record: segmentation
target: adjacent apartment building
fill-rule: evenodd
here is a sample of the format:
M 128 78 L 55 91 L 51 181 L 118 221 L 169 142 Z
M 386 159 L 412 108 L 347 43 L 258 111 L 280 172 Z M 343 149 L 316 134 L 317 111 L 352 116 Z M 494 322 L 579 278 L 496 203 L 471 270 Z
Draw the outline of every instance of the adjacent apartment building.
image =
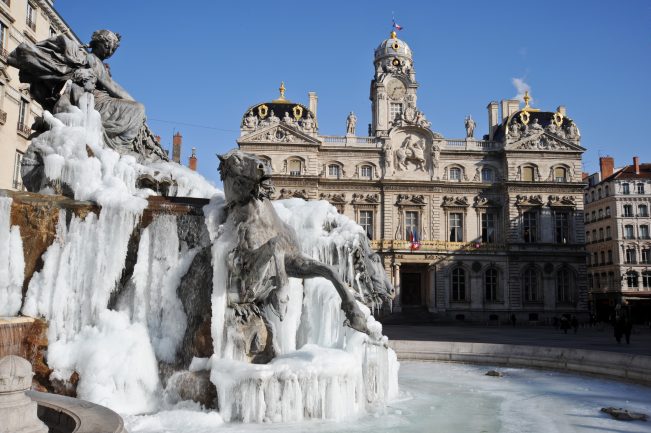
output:
M 651 163 L 641 163 L 638 157 L 633 158 L 632 164 L 616 169 L 614 159 L 608 156 L 600 158 L 600 171 L 590 176 L 584 197 L 585 205 L 585 229 L 588 271 L 588 283 L 594 310 L 600 319 L 608 320 L 617 309 L 626 308 L 635 322 L 646 322 L 651 320 L 651 218 L 650 214 L 651 200 Z
M 18 77 L 18 70 L 7 65 L 7 55 L 22 42 L 35 43 L 61 33 L 79 42 L 76 36 L 54 8 L 52 0 L 0 0 L 0 189 L 22 189 L 22 180 L 20 174 L 22 156 L 28 147 L 32 123 L 43 111 L 36 102 L 31 100 L 28 85 L 21 84 Z
M 278 99 L 251 105 L 242 116 L 239 148 L 258 155 L 271 165 L 277 198 L 299 197 L 310 200 L 324 199 L 365 228 L 375 250 L 383 257 L 385 269 L 398 290 L 392 309 L 448 320 L 507 321 L 514 313 L 518 321 L 546 321 L 563 314 L 587 315 L 588 307 L 583 210 L 582 152 L 579 129 L 562 106 L 551 112 L 533 108 L 527 95 L 524 106 L 517 100 L 492 101 L 487 106 L 489 131 L 475 139 L 475 122 L 469 115 L 465 120 L 465 136 L 451 139 L 436 131 L 437 119 L 428 119 L 418 107 L 418 88 L 413 56 L 410 47 L 393 33 L 375 49 L 370 90 L 372 123 L 359 135 L 356 115 L 342 108 L 347 115 L 345 136 L 323 135 L 318 128 L 317 95 L 310 91 L 307 105 L 287 100 L 283 84 Z

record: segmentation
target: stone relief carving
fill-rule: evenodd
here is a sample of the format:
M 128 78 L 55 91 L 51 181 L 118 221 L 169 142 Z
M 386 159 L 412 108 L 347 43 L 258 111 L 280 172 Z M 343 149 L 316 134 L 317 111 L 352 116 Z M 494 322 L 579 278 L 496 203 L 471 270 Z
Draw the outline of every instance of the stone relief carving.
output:
M 355 204 L 365 203 L 366 204 L 379 204 L 380 200 L 380 195 L 378 194 L 368 194 L 354 193 L 352 196 L 352 203 Z
M 576 207 L 576 200 L 574 196 L 566 196 L 550 195 L 548 198 L 548 206 L 553 207 Z
M 531 196 L 523 195 L 517 195 L 516 197 L 515 206 L 541 206 L 544 204 L 542 195 L 529 195 Z
M 442 207 L 465 207 L 469 206 L 469 202 L 467 196 L 444 196 L 442 199 Z
M 432 123 L 428 121 L 423 113 L 415 107 L 412 103 L 408 103 L 407 106 L 401 114 L 397 115 L 395 119 L 391 122 L 393 127 L 410 126 L 418 126 L 424 128 L 430 128 Z
M 328 201 L 332 204 L 344 204 L 347 202 L 346 199 L 346 194 L 344 193 L 321 193 L 320 196 L 320 200 L 324 200 Z
M 543 127 L 535 117 L 529 124 L 520 123 L 517 118 L 513 118 L 509 124 L 506 136 L 507 141 L 515 144 L 515 148 L 533 150 L 570 150 L 573 148 L 564 141 L 568 140 L 577 144 L 581 136 L 576 125 L 572 120 L 563 127 L 562 119 L 557 122 L 556 118 L 552 119 L 547 126 Z
M 414 164 L 416 168 L 416 170 L 425 171 L 425 165 L 426 161 L 424 156 L 425 146 L 424 139 L 421 139 L 414 143 L 412 135 L 408 135 L 399 148 L 395 151 L 396 167 L 399 171 L 410 169 L 408 163 L 410 162 Z
M 424 195 L 418 195 L 398 194 L 396 204 L 399 205 L 425 205 L 425 199 Z
M 308 200 L 309 198 L 307 191 L 305 189 L 301 190 L 292 190 L 284 188 L 280 190 L 280 194 L 279 199 L 298 198 L 305 199 L 303 200 Z
M 281 123 L 308 134 L 314 134 L 316 131 L 316 122 L 312 112 L 308 112 L 305 118 L 296 120 L 287 110 L 284 114 L 282 119 L 278 118 L 272 109 L 269 116 L 262 117 L 256 114 L 251 109 L 243 119 L 241 126 L 246 131 L 252 132 L 265 127 Z M 301 108 L 301 110 L 296 113 L 297 117 L 302 111 L 302 107 L 296 105 L 295 108 Z

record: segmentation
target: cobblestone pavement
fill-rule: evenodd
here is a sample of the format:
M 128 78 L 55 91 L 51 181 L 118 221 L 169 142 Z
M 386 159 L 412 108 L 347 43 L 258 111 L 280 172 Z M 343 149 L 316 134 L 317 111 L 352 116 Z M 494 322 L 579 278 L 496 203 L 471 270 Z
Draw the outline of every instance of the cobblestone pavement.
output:
M 570 329 L 566 335 L 562 331 L 551 326 L 506 326 L 433 324 L 415 325 L 400 325 L 392 324 L 383 326 L 385 335 L 394 340 L 447 341 L 471 342 L 556 347 L 570 347 L 580 349 L 608 351 L 651 356 L 651 328 L 639 326 L 634 328 L 629 345 L 622 337 L 622 343 L 618 344 L 615 339 L 612 325 L 600 324 L 594 327 L 580 327 L 576 334 Z

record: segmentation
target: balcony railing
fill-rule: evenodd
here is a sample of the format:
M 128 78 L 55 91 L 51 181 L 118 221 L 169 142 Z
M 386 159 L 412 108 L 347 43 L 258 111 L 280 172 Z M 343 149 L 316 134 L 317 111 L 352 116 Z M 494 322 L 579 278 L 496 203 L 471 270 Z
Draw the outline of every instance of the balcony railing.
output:
M 422 240 L 417 251 L 426 252 L 463 251 L 495 251 L 505 249 L 505 245 L 496 243 L 464 242 L 453 242 L 438 240 Z M 388 240 L 375 240 L 371 241 L 371 245 L 374 249 L 391 250 L 412 250 L 412 242 L 405 240 Z
M 327 136 L 321 136 L 323 142 L 329 145 L 339 146 L 343 146 L 345 147 L 350 146 L 373 147 L 380 147 L 380 141 L 375 137 L 342 136 L 333 136 L 329 135 Z
M 21 123 L 17 123 L 17 130 L 18 134 L 25 137 L 26 138 L 28 138 L 31 133 L 31 127 Z
M 7 112 L 0 110 L 0 125 L 4 125 L 6 123 L 7 117 Z

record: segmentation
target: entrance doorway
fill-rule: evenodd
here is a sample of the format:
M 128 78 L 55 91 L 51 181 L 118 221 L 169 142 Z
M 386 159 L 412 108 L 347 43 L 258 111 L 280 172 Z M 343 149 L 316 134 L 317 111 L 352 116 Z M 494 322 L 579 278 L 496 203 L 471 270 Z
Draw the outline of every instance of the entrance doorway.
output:
M 426 275 L 424 266 L 420 265 L 410 265 L 404 264 L 401 266 L 400 281 L 400 298 L 402 306 L 420 306 L 424 305 L 424 299 L 425 279 Z

